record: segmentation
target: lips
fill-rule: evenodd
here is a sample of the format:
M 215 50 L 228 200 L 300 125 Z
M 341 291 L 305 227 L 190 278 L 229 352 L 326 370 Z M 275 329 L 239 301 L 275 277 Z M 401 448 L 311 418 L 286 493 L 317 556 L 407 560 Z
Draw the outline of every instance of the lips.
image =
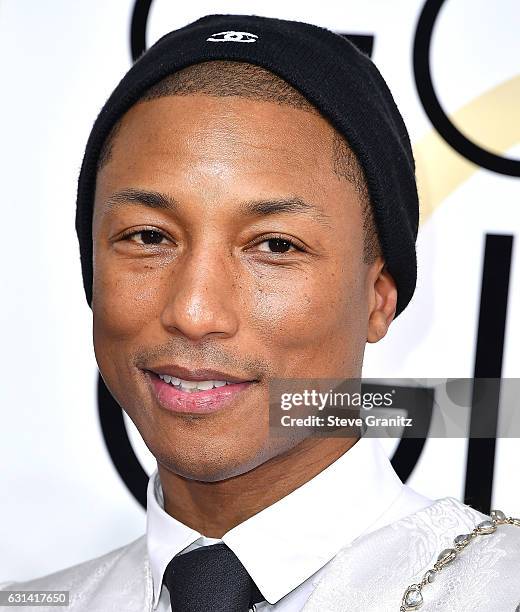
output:
M 154 366 L 146 369 L 149 371 L 156 374 L 168 375 L 174 377 L 184 380 L 192 381 L 215 380 L 220 380 L 232 383 L 250 382 L 252 379 L 245 377 L 243 378 L 220 371 L 211 369 L 201 368 L 186 368 L 181 366 L 170 364 L 172 365 L 166 365 Z
M 191 370 L 175 366 L 165 366 L 144 371 L 155 398 L 161 407 L 171 412 L 180 413 L 206 414 L 216 412 L 224 408 L 253 385 L 257 381 L 243 379 L 214 370 L 203 369 Z M 182 383 L 187 381 L 216 381 L 226 382 L 226 384 L 203 390 L 199 389 L 184 389 Z M 162 379 L 158 374 L 181 381 L 181 385 L 175 385 Z

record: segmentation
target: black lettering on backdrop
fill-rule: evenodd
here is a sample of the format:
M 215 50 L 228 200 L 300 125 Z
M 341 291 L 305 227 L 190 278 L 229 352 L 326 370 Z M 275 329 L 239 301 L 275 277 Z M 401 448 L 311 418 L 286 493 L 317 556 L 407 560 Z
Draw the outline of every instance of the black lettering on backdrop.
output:
M 491 509 L 495 454 L 503 354 L 513 239 L 512 235 L 501 235 L 487 234 L 485 244 L 475 360 L 470 430 L 470 438 L 468 444 L 465 492 L 465 502 L 488 515 Z M 492 394 L 483 401 L 477 401 L 485 383 L 479 384 L 481 378 L 491 378 L 496 379 Z M 488 438 L 472 437 L 482 431 L 489 432 L 494 436 Z
M 500 174 L 515 176 L 520 176 L 520 161 L 500 156 L 484 149 L 467 138 L 453 123 L 442 108 L 434 88 L 431 74 L 430 51 L 433 29 L 440 10 L 446 0 L 426 0 L 417 25 L 414 42 L 413 57 L 414 73 L 418 94 L 425 111 L 433 125 L 446 142 L 465 158 L 481 167 Z

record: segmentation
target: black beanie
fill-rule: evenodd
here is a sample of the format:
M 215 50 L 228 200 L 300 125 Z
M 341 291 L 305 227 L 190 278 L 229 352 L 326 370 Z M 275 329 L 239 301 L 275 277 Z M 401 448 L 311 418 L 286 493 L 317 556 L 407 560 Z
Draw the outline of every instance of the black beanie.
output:
M 211 60 L 245 61 L 265 68 L 287 81 L 318 109 L 345 138 L 357 156 L 365 174 L 379 239 L 388 270 L 396 282 L 398 294 L 396 316 L 406 307 L 414 292 L 416 283 L 416 256 L 415 247 L 419 218 L 418 198 L 415 179 L 415 166 L 408 133 L 388 87 L 372 61 L 344 37 L 327 29 L 302 22 L 249 15 L 214 14 L 205 16 L 162 37 L 136 61 L 120 82 L 98 115 L 89 137 L 79 177 L 75 226 L 79 241 L 83 281 L 87 302 L 91 307 L 93 274 L 92 221 L 98 157 L 111 128 L 148 88 L 165 77 L 189 65 Z

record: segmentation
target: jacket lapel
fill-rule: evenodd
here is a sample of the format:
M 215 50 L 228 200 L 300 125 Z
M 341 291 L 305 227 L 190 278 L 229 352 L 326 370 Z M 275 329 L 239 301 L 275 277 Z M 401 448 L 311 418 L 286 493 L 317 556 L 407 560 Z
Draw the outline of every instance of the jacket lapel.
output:
M 303 608 L 303 612 L 328 612 L 349 610 L 349 612 L 385 612 L 398 610 L 403 593 L 410 584 L 420 581 L 424 573 L 436 558 L 440 551 L 451 546 L 455 535 L 470 531 L 483 515 L 450 497 L 438 500 L 431 505 L 398 521 L 359 538 L 339 551 L 329 568 Z

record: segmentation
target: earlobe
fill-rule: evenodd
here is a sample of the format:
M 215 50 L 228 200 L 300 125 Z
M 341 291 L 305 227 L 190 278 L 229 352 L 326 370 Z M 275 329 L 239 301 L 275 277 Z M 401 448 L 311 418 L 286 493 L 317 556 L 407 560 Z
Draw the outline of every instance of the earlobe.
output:
M 367 342 L 374 343 L 382 339 L 386 334 L 391 322 L 395 316 L 397 301 L 397 290 L 395 282 L 393 278 L 386 268 L 384 264 L 380 269 L 370 289 L 371 293 L 370 308 L 368 320 L 367 338 Z

